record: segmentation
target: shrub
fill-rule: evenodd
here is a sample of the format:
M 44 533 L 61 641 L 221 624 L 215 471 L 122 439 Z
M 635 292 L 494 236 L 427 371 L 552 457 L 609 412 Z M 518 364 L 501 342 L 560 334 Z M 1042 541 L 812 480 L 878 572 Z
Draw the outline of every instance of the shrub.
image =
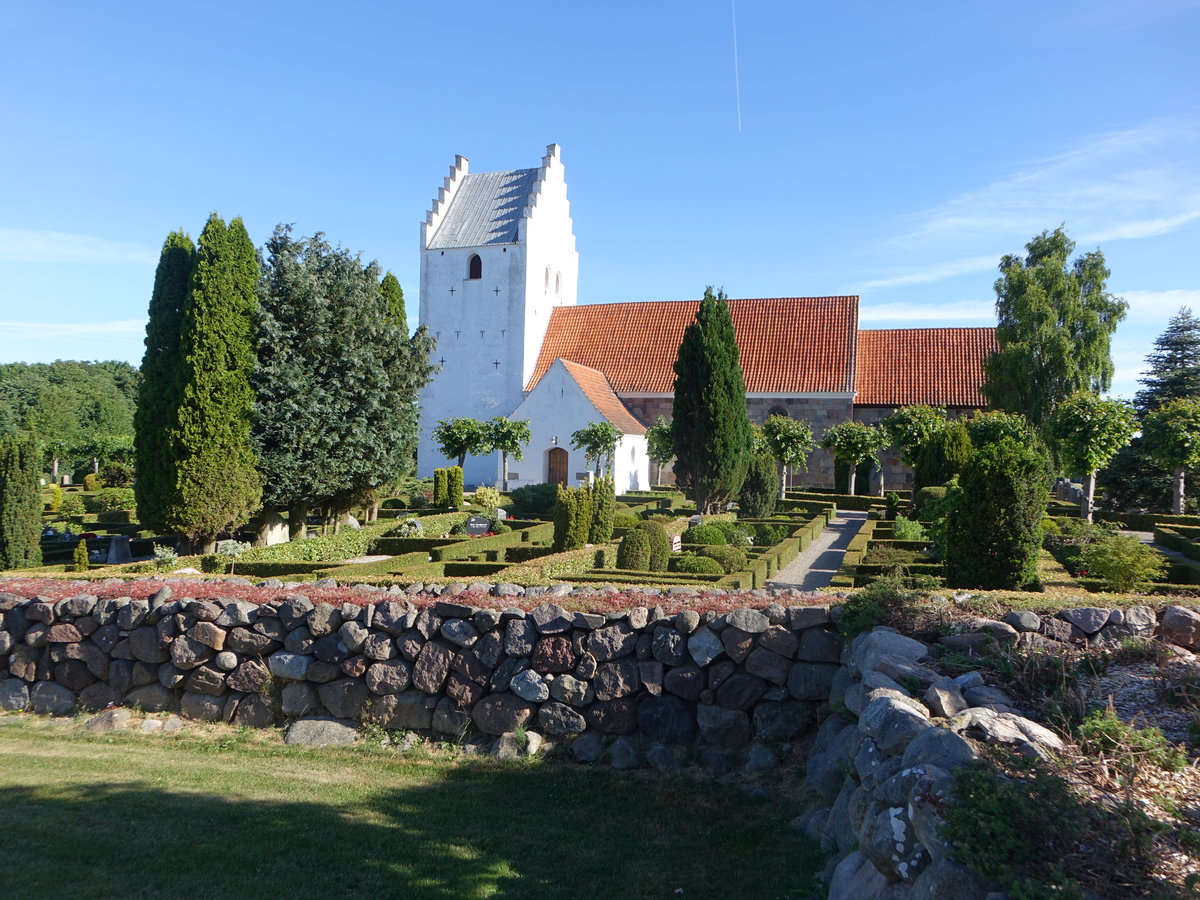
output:
M 464 503 L 464 486 L 463 471 L 461 467 L 455 466 L 448 468 L 446 472 L 447 486 L 447 506 L 453 509 L 460 509 Z
M 155 544 L 153 553 L 155 566 L 160 570 L 164 570 L 169 569 L 176 565 L 178 558 L 177 554 L 174 548 L 166 545 Z
M 759 454 L 751 457 L 746 476 L 738 494 L 738 503 L 739 515 L 755 518 L 769 517 L 775 510 L 780 483 L 778 474 L 774 460 L 766 454 Z
M 615 488 L 613 482 L 610 478 L 602 478 L 592 486 L 591 491 L 593 509 L 589 537 L 590 543 L 605 543 L 611 541 L 614 524 L 614 518 L 616 509 Z
M 890 613 L 914 601 L 919 597 L 919 593 L 908 586 L 902 576 L 891 575 L 879 578 L 849 598 L 843 605 L 837 629 L 848 639 L 886 622 Z
M 553 548 L 555 552 L 578 549 L 586 545 L 590 529 L 592 516 L 592 498 L 590 489 L 559 486 L 557 490 L 557 500 L 554 517 L 554 529 Z
M 134 510 L 136 503 L 135 496 L 132 489 L 124 488 L 103 488 L 91 500 L 91 504 L 96 512 L 106 512 L 120 510 Z
M 102 486 L 99 475 L 94 473 L 89 473 L 84 476 L 83 480 L 84 490 L 90 492 L 94 492 L 100 490 Z
M 134 473 L 133 468 L 129 464 L 113 460 L 105 464 L 100 473 L 101 482 L 108 487 L 122 487 L 128 485 L 132 482 Z
M 61 489 L 57 484 L 52 483 L 47 487 L 48 493 L 47 508 L 49 512 L 58 512 L 63 500 L 63 493 Z
M 724 570 L 721 564 L 716 560 L 706 556 L 682 556 L 674 561 L 674 570 L 679 573 L 694 574 L 706 574 L 717 575 L 724 574 Z
M 761 523 L 754 526 L 755 538 L 755 544 L 760 547 L 768 547 L 778 543 L 786 538 L 792 529 L 785 525 Z
M 220 574 L 224 572 L 225 564 L 225 560 L 218 554 L 205 554 L 200 557 L 200 568 L 203 573 L 210 574 Z
M 1173 772 L 1182 769 L 1187 763 L 1187 753 L 1168 742 L 1158 727 L 1137 728 L 1122 721 L 1112 708 L 1091 711 L 1076 729 L 1076 735 L 1081 751 L 1090 756 L 1104 756 L 1111 759 L 1123 757 L 1127 768 L 1134 772 L 1142 765 L 1147 764 Z
M 614 514 L 613 525 L 614 528 L 634 529 L 642 521 L 636 514 L 625 512 L 618 512 Z
M 548 518 L 553 514 L 556 504 L 557 492 L 557 485 L 542 483 L 523 486 L 511 492 L 512 508 L 513 513 L 519 518 Z
M 937 435 L 923 445 L 918 453 L 914 473 L 914 483 L 921 486 L 942 484 L 950 478 L 963 471 L 972 450 L 970 438 L 965 424 L 960 421 L 953 421 L 946 424 Z
M 449 505 L 448 484 L 447 470 L 444 468 L 436 468 L 434 472 L 433 503 L 435 507 L 445 507 Z
M 644 521 L 638 525 L 638 530 L 645 532 L 648 536 L 650 541 L 650 555 L 648 571 L 666 571 L 671 555 L 671 539 L 661 523 L 653 521 Z
M 63 515 L 68 516 L 76 516 L 83 515 L 85 511 L 85 505 L 82 497 L 77 493 L 72 493 L 65 494 L 59 507 L 58 512 Z
M 945 485 L 921 487 L 914 496 L 914 517 L 925 522 L 932 517 L 929 512 L 930 504 L 945 499 L 948 490 Z
M 721 531 L 725 538 L 723 542 L 735 547 L 747 547 L 751 544 L 752 529 L 746 524 L 732 520 L 725 519 L 712 522 Z
M 904 502 L 897 492 L 889 492 L 886 497 L 886 518 L 889 520 L 895 520 L 904 506 Z
M 485 485 L 476 488 L 472 500 L 473 504 L 483 509 L 490 515 L 494 515 L 496 509 L 501 507 L 503 500 L 501 492 L 494 487 Z
M 1079 557 L 1079 564 L 1091 576 L 1102 579 L 1106 590 L 1125 592 L 1133 591 L 1138 583 L 1162 580 L 1168 564 L 1161 554 L 1131 536 L 1113 534 L 1086 545 Z
M 420 520 L 414 517 L 403 520 L 389 533 L 393 536 L 400 537 L 420 537 L 424 535 L 424 529 Z
M 1040 521 L 1045 510 L 1047 471 L 1046 461 L 1037 451 L 1012 439 L 1004 439 L 974 452 L 959 479 L 959 493 L 948 516 L 946 538 L 946 568 L 948 585 L 962 588 L 1017 589 L 1033 584 L 1037 577 L 1037 558 L 1041 543 Z
M 729 543 L 725 531 L 715 523 L 704 523 L 687 528 L 682 535 L 682 541 L 688 543 L 710 545 L 716 545 Z
M 406 502 L 402 499 L 394 496 L 383 501 L 380 508 L 387 509 L 403 509 L 407 508 Z
M 897 540 L 922 540 L 926 538 L 926 530 L 919 522 L 911 520 L 903 516 L 897 516 L 894 522 L 894 533 Z
M 736 547 L 721 545 L 709 545 L 702 548 L 699 552 L 699 556 L 712 559 L 719 563 L 724 573 L 730 573 L 746 569 L 747 559 L 744 551 Z
M 629 570 L 644 571 L 649 570 L 650 556 L 650 538 L 645 531 L 634 529 L 628 532 L 619 543 L 617 557 L 617 568 Z
M 89 557 L 86 541 L 81 539 L 76 545 L 73 554 L 73 571 L 78 572 L 86 572 L 89 568 Z

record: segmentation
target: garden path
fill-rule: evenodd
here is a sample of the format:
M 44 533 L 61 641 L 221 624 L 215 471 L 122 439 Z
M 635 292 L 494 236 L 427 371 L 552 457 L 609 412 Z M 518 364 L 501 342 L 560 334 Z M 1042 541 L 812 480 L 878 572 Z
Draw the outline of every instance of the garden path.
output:
M 774 575 L 767 583 L 768 587 L 795 588 L 805 592 L 828 586 L 839 568 L 847 546 L 861 528 L 867 517 L 866 511 L 839 510 L 813 542 L 790 563 Z

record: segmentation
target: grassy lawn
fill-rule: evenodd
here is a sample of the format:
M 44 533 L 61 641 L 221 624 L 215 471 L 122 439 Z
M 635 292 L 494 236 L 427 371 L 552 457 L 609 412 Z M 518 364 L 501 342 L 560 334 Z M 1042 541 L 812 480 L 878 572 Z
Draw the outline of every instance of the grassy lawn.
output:
M 413 751 L 284 747 L 277 733 L 192 726 L 172 736 L 90 735 L 73 723 L 51 724 L 34 717 L 0 717 L 0 897 L 107 897 L 364 896 L 452 898 L 689 897 L 801 898 L 813 895 L 821 854 L 787 823 L 802 807 L 792 798 L 759 799 L 737 786 L 650 773 L 620 773 L 551 761 L 511 763 Z

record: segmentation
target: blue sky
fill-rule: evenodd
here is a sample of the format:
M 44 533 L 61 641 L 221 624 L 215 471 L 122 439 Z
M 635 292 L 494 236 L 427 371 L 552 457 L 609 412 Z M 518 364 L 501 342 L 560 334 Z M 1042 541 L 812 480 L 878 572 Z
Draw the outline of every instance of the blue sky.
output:
M 304 235 L 316 231 L 397 273 L 416 321 L 419 225 L 456 152 L 470 157 L 472 171 L 535 167 L 549 142 L 562 144 L 580 258 L 580 301 L 696 298 L 707 284 L 723 285 L 732 298 L 858 293 L 864 327 L 993 324 L 996 263 L 1043 229 L 1065 224 L 1081 250 L 1102 248 L 1112 271 L 1109 288 L 1131 303 L 1114 341 L 1115 393 L 1131 396 L 1154 339 L 1181 305 L 1200 307 L 1200 8 L 1198 0 L 892 4 L 702 0 L 589 4 L 522 2 L 291 4 L 211 2 L 198 7 L 146 2 L 32 4 L 0 1 L 0 77 L 6 85 L 0 143 L 0 361 L 117 358 L 137 363 L 158 249 L 174 227 L 197 235 L 210 211 L 242 216 L 258 245 L 283 221 Z

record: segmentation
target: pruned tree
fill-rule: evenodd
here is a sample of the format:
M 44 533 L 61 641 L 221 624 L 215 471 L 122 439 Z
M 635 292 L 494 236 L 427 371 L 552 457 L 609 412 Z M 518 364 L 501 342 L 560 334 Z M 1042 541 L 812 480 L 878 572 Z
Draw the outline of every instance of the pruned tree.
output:
M 789 472 L 799 468 L 807 471 L 808 456 L 816 446 L 812 430 L 808 423 L 802 420 L 776 414 L 767 417 L 762 426 L 762 436 L 768 453 L 782 468 L 779 489 L 779 499 L 785 498 Z
M 981 447 L 1008 438 L 1018 441 L 1029 441 L 1034 432 L 1028 419 L 1021 414 L 994 410 L 983 411 L 977 410 L 966 418 L 960 420 L 964 425 L 973 447 Z
M 667 466 L 675 457 L 671 423 L 660 415 L 653 424 L 647 427 L 646 434 L 647 454 L 650 460 L 659 467 L 659 478 L 661 479 L 661 470 Z
M 1200 466 L 1200 399 L 1181 399 L 1171 401 L 1149 413 L 1143 422 L 1142 431 L 1143 439 L 1152 458 L 1173 473 L 1172 512 L 1177 515 L 1183 514 L 1184 510 L 1186 470 Z
M 707 287 L 695 319 L 686 329 L 674 365 L 675 378 L 671 428 L 676 460 L 674 469 L 677 482 L 703 515 L 718 512 L 737 493 L 745 476 L 752 448 L 751 430 L 745 407 L 745 386 L 732 319 L 725 294 Z
M 183 319 L 195 257 L 195 244 L 185 232 L 175 231 L 168 235 L 161 251 L 150 302 L 134 426 L 136 480 L 134 486 L 140 523 L 153 531 L 165 530 L 169 511 L 178 498 L 177 480 L 178 448 L 173 445 L 182 385 L 179 345 Z
M 860 422 L 848 421 L 831 426 L 822 437 L 821 446 L 831 451 L 836 459 L 849 466 L 849 476 L 848 493 L 853 494 L 855 489 L 856 467 L 863 462 L 870 461 L 879 466 L 879 451 L 888 444 L 888 436 L 880 429 Z
M 571 434 L 571 446 L 575 449 L 583 451 L 587 462 L 595 465 L 597 477 L 613 476 L 613 464 L 617 447 L 624 435 L 609 421 L 591 423 Z
M 1104 391 L 1109 387 L 1114 370 L 1110 352 L 1110 337 L 1126 313 L 1127 304 L 1107 291 L 1108 268 L 1099 249 L 1067 261 L 1075 247 L 1062 226 L 1052 232 L 1044 231 L 1026 245 L 1026 256 L 1005 255 L 1000 262 L 1001 277 L 995 282 L 998 350 L 985 361 L 985 382 L 981 390 L 993 408 L 1024 414 L 1039 432 L 1044 429 L 1057 405 L 1077 390 Z
M 249 380 L 254 366 L 253 316 L 257 305 L 256 286 L 259 274 L 258 257 L 240 217 L 228 224 L 213 212 L 201 234 L 182 323 L 180 346 L 182 388 L 172 443 L 178 448 L 177 485 L 180 493 L 165 519 L 168 527 L 184 535 L 198 549 L 209 553 L 217 535 L 245 524 L 261 504 L 262 485 L 250 439 L 251 419 L 254 396 Z
M 1127 444 L 1137 429 L 1137 421 L 1133 409 L 1126 403 L 1119 400 L 1103 399 L 1087 391 L 1080 391 L 1070 396 L 1060 404 L 1051 420 L 1050 432 L 1057 443 L 1061 456 L 1073 471 L 1084 474 L 1084 487 L 1080 508 L 1080 516 L 1090 522 L 1093 517 L 1096 472 L 1111 461 L 1120 449 Z
M 489 430 L 487 424 L 476 419 L 468 417 L 459 417 L 448 420 L 440 420 L 432 431 L 432 437 L 437 442 L 440 452 L 449 459 L 456 459 L 459 467 L 463 466 L 468 455 L 473 456 L 483 455 L 491 451 L 489 440 Z
M 910 468 L 915 468 L 920 454 L 925 445 L 940 433 L 947 423 L 945 407 L 936 407 L 923 404 L 912 404 L 900 408 L 880 422 L 892 445 L 900 451 L 901 461 Z
M 501 490 L 508 491 L 508 462 L 510 457 L 518 462 L 522 460 L 524 446 L 531 440 L 530 420 L 511 420 L 505 417 L 494 417 L 488 424 L 487 441 L 491 448 L 501 453 L 502 467 Z
M 41 451 L 36 439 L 30 435 L 7 434 L 0 437 L 0 570 L 31 568 L 42 565 L 40 544 L 42 503 L 40 493 Z

